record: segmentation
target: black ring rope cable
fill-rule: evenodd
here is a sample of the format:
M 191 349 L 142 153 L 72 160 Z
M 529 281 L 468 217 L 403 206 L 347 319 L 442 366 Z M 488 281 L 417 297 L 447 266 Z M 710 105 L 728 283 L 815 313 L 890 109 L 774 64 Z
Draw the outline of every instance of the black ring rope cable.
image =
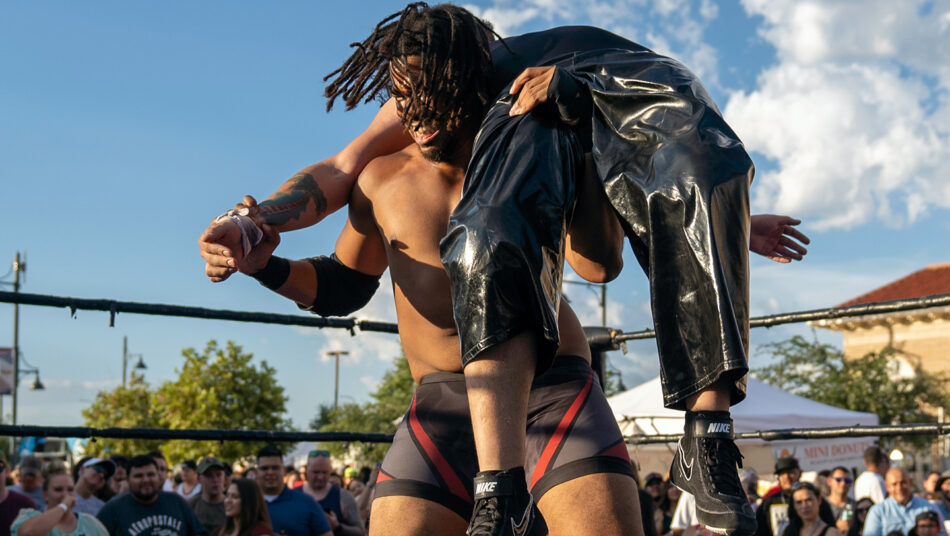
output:
M 393 323 L 347 318 L 335 318 L 215 309 L 175 305 L 129 302 L 101 299 L 89 299 L 0 291 L 0 302 L 53 307 L 67 307 L 74 314 L 76 310 L 92 310 L 107 311 L 111 314 L 126 313 L 211 319 L 303 326 L 323 328 L 327 327 L 372 332 L 398 333 L 397 325 Z M 848 307 L 836 307 L 755 317 L 750 320 L 750 327 L 770 327 L 778 325 L 818 320 L 831 320 L 849 317 L 898 312 L 944 306 L 950 306 L 950 293 L 925 297 L 857 305 Z M 617 343 L 655 337 L 655 330 L 645 330 L 637 332 L 614 333 L 612 339 Z
M 950 306 L 950 294 L 943 294 L 924 297 L 856 305 L 847 307 L 836 307 L 755 317 L 750 320 L 750 327 L 770 327 L 785 324 L 821 320 L 832 320 L 841 318 L 898 312 L 944 306 Z M 613 339 L 617 342 L 653 338 L 656 331 L 648 329 L 643 331 L 615 334 Z
M 239 441 L 296 442 L 310 441 L 319 442 L 355 442 L 384 443 L 393 441 L 393 434 L 376 433 L 292 431 L 200 429 L 121 428 L 117 427 L 105 428 L 26 425 L 0 425 L 0 436 L 37 437 L 111 438 L 120 439 Z M 950 435 L 950 423 L 912 423 L 891 425 L 859 425 L 842 427 L 767 430 L 736 434 L 735 439 L 760 439 L 766 441 L 798 439 L 821 439 L 845 437 L 885 437 L 931 435 Z M 634 435 L 623 438 L 627 443 L 639 445 L 676 442 L 683 434 L 663 434 L 659 435 Z
M 116 313 L 126 313 L 225 320 L 314 327 L 328 327 L 377 332 L 398 333 L 397 324 L 348 318 L 334 318 L 214 309 L 173 305 L 64 297 L 4 291 L 0 291 L 0 302 L 53 307 L 68 307 L 73 315 L 76 310 L 97 310 L 110 312 L 110 327 Z M 294 432 L 255 430 L 229 430 L 209 429 L 179 430 L 136 428 L 55 427 L 26 425 L 0 425 L 0 435 L 14 436 L 164 439 L 296 442 L 305 441 L 343 441 L 392 442 L 392 434 L 340 432 Z M 925 297 L 763 316 L 751 319 L 749 327 L 769 327 L 777 325 L 950 306 L 950 293 Z M 771 430 L 737 434 L 736 439 L 761 439 L 765 441 L 818 438 L 950 434 L 950 423 L 924 423 L 918 424 L 802 429 Z M 626 442 L 634 444 L 668 443 L 678 441 L 680 434 L 642 435 L 625 437 Z M 612 332 L 612 343 L 656 337 L 654 329 L 627 333 Z

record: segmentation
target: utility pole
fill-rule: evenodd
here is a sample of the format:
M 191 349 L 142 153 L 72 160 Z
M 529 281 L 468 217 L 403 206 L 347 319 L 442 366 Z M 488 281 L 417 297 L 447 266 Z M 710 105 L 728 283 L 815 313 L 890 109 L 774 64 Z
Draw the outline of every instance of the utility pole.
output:
M 127 381 L 127 361 L 128 357 L 127 346 L 127 336 L 123 336 L 123 352 L 122 375 L 122 387 L 126 389 Z
M 14 302 L 13 333 L 13 363 L 14 369 L 13 374 L 12 397 L 12 424 L 17 425 L 17 402 L 19 375 L 19 347 L 18 343 L 19 319 L 19 304 Z M 15 293 L 19 293 L 20 283 L 20 272 L 25 271 L 26 267 L 25 262 L 21 264 L 20 253 L 17 251 L 13 265 L 14 277 L 13 288 Z
M 334 392 L 334 410 L 338 409 L 339 365 L 339 359 L 341 355 L 347 355 L 350 353 L 347 351 L 330 351 L 326 352 L 328 356 L 333 356 L 335 359 L 335 369 Z

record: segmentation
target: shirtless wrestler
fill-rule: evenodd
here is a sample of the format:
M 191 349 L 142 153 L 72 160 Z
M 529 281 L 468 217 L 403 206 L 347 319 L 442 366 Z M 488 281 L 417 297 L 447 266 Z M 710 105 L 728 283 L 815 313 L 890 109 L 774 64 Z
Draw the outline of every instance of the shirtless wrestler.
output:
M 321 314 L 348 314 L 362 303 L 347 303 L 354 292 L 368 299 L 371 293 L 353 287 L 375 289 L 377 277 L 388 267 L 393 284 L 400 338 L 418 389 L 381 468 L 369 526 L 373 535 L 464 535 L 473 507 L 473 477 L 478 469 L 448 278 L 440 262 L 439 240 L 445 235 L 451 211 L 458 204 L 473 137 L 480 119 L 480 108 L 473 112 L 465 110 L 457 122 L 444 127 L 437 140 L 416 142 L 396 153 L 373 160 L 360 175 L 349 201 L 349 217 L 335 247 L 335 259 L 281 260 L 271 255 L 279 240 L 277 232 L 265 224 L 265 238 L 242 263 L 241 270 L 251 274 L 282 295 Z M 638 535 L 642 529 L 635 501 L 636 488 L 623 440 L 590 363 L 590 353 L 583 330 L 570 307 L 562 303 L 558 320 L 561 338 L 553 368 L 532 382 L 525 450 L 526 480 L 552 535 Z M 408 80 L 418 56 L 401 63 L 407 73 L 394 69 L 394 94 L 401 94 L 399 80 Z M 256 213 L 255 200 L 247 198 L 245 203 Z
M 494 396 L 500 394 L 506 396 L 510 393 L 525 393 L 534 373 L 532 354 L 548 361 L 547 352 L 534 347 L 531 335 L 523 336 L 513 334 L 509 340 L 515 342 L 520 354 L 526 356 L 518 361 L 507 358 L 498 360 L 482 358 L 471 361 L 466 371 L 470 386 L 475 385 L 479 388 L 469 390 L 470 400 L 485 400 L 484 395 Z M 486 470 L 511 468 L 520 463 L 523 457 L 521 449 L 499 439 L 510 437 L 517 439 L 517 430 L 523 429 L 523 421 L 518 425 L 518 419 L 510 419 L 505 416 L 522 414 L 528 399 L 524 398 L 512 407 L 490 401 L 486 404 L 480 403 L 473 407 L 473 413 L 482 416 L 475 423 L 487 432 L 480 434 L 476 431 L 479 455 L 480 467 Z M 335 169 L 342 171 L 342 181 L 323 180 L 328 186 L 337 186 L 348 179 L 345 169 L 348 165 L 352 169 L 361 167 L 374 152 L 399 143 L 398 139 L 402 134 L 394 130 L 384 115 L 393 113 L 390 103 L 383 107 L 380 115 L 368 131 L 354 142 L 332 162 L 316 167 L 311 171 L 323 173 L 325 179 L 332 176 Z M 328 203 L 316 179 L 309 173 L 291 179 L 288 195 L 280 195 L 273 198 L 268 206 L 262 208 L 262 212 L 269 220 L 286 228 L 292 228 L 297 224 L 291 220 L 303 214 L 311 204 L 318 213 L 329 208 L 335 209 L 339 201 Z M 213 229 L 203 237 L 203 253 L 209 265 L 208 275 L 215 279 L 222 279 L 241 263 L 234 254 L 234 226 L 226 227 L 222 226 Z M 766 233 L 768 237 L 764 251 L 777 256 L 782 260 L 789 258 L 799 258 L 804 251 L 786 235 L 796 236 L 790 220 L 777 217 L 770 217 L 775 229 Z M 727 382 L 722 384 L 708 382 L 688 399 L 676 401 L 694 411 L 720 409 L 728 409 L 731 389 Z M 528 71 L 523 94 L 537 94 L 535 79 L 544 81 L 543 75 L 552 71 L 532 72 Z M 616 264 L 596 275 L 592 275 L 572 263 L 578 273 L 588 279 L 605 280 L 615 276 L 618 268 Z M 611 246 L 614 242 L 601 235 L 599 239 L 580 244 L 593 250 L 596 258 L 598 246 Z M 571 175 L 569 168 L 576 166 L 568 157 L 551 163 L 555 167 L 562 166 L 569 171 L 561 174 L 565 176 Z M 427 128 L 416 129 L 417 141 L 439 131 Z M 727 464 L 721 469 L 712 469 L 721 472 L 731 472 L 734 480 L 734 466 L 730 469 Z M 514 362 L 516 366 L 510 374 L 498 366 L 506 366 Z M 460 321 L 456 310 L 456 323 L 467 328 L 468 323 Z M 232 243 L 231 247 L 214 247 L 216 243 Z M 553 337 L 546 337 L 557 343 L 556 326 Z M 710 499 L 713 504 L 721 499 L 711 495 Z M 557 310 L 555 297 L 551 310 Z M 715 482 L 720 475 L 716 474 L 710 482 Z M 753 240 L 752 247 L 762 247 Z M 409 104 L 416 102 L 410 94 Z M 743 233 L 738 233 L 738 238 L 743 241 Z M 559 278 L 559 271 L 554 277 L 555 283 Z M 512 379 L 517 380 L 509 386 L 507 382 Z M 601 32 L 597 37 L 602 39 L 605 32 Z M 527 105 L 522 107 L 522 112 L 529 109 Z M 583 252 L 581 256 L 587 256 L 589 250 Z M 484 44 L 475 43 L 476 49 Z M 481 104 L 486 104 L 488 99 L 484 99 Z M 708 393 L 715 396 L 705 398 Z M 422 107 L 423 115 L 427 107 Z M 607 39 L 620 39 L 614 36 Z M 274 218 L 275 212 L 281 215 Z M 580 247 L 571 249 L 580 251 Z M 415 10 L 417 6 L 406 11 Z M 633 49 L 637 46 L 629 44 Z

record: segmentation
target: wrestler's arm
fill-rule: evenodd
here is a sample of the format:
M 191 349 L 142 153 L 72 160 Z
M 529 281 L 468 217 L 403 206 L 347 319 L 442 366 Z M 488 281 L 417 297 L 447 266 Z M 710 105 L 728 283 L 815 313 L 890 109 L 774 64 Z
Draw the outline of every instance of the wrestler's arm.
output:
M 368 128 L 336 155 L 302 170 L 287 181 L 271 196 L 260 204 L 260 214 L 264 221 L 281 232 L 303 228 L 314 224 L 346 204 L 355 180 L 370 161 L 379 156 L 394 153 L 408 146 L 411 141 L 397 115 L 394 101 L 390 99 L 381 108 Z
M 591 282 L 602 283 L 611 281 L 619 275 L 623 266 L 623 246 L 624 232 L 595 171 L 592 159 L 589 154 L 585 156 L 584 174 L 577 186 L 577 198 L 572 218 L 568 228 L 565 250 L 565 259 L 579 276 Z
M 340 262 L 346 267 L 366 275 L 377 276 L 383 273 L 388 265 L 385 248 L 372 214 L 372 205 L 358 182 L 350 195 L 348 218 L 335 246 L 335 253 Z M 289 274 L 284 282 L 273 291 L 305 307 L 310 306 L 316 300 L 318 287 L 322 282 L 318 280 L 316 270 L 311 262 L 306 260 L 289 260 Z M 279 234 L 273 227 L 258 220 L 259 224 L 264 232 L 264 237 L 259 245 L 254 248 L 242 266 L 241 271 L 250 274 L 258 273 L 266 267 L 279 241 Z
M 302 228 L 315 224 L 347 202 L 354 180 L 373 158 L 400 150 L 412 142 L 399 121 L 394 102 L 390 99 L 382 107 L 368 128 L 336 155 L 302 170 L 282 185 L 278 191 L 260 204 L 259 213 L 263 220 L 279 232 Z M 212 222 L 199 238 L 200 253 L 206 263 L 205 270 L 207 276 L 214 282 L 224 281 L 244 263 L 240 229 L 231 220 L 220 223 Z

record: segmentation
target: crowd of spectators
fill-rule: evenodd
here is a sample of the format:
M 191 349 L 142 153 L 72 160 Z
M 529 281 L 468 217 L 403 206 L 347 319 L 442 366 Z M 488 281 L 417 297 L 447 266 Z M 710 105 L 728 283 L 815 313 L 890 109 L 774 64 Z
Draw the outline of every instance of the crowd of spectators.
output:
M 913 477 L 901 467 L 891 467 L 887 455 L 879 447 L 870 447 L 864 454 L 865 470 L 856 476 L 849 468 L 838 467 L 818 472 L 811 482 L 803 481 L 801 468 L 797 458 L 787 457 L 776 460 L 774 468 L 775 485 L 766 490 L 760 490 L 758 474 L 750 470 L 740 470 L 741 487 L 756 513 L 758 527 L 756 536 L 946 536 L 950 518 L 950 473 L 929 472 L 916 495 Z M 694 498 L 687 493 L 681 493 L 660 473 L 650 473 L 642 480 L 641 501 L 645 534 L 657 534 L 661 536 L 710 536 L 714 534 L 697 522 Z
M 183 460 L 171 471 L 163 454 L 158 450 L 134 456 L 89 457 L 77 460 L 71 472 L 62 461 L 45 461 L 35 456 L 24 456 L 14 469 L 0 453 L 0 536 L 127 536 L 188 536 L 205 534 L 211 536 L 365 536 L 376 475 L 374 470 L 345 467 L 336 472 L 328 450 L 312 450 L 301 467 L 286 466 L 280 449 L 267 445 L 251 459 L 232 464 L 213 456 Z
M 76 463 L 71 474 L 63 463 L 26 455 L 14 469 L 0 453 L 0 536 L 106 536 L 110 535 L 159 536 L 206 534 L 210 536 L 362 536 L 366 535 L 377 469 L 346 467 L 335 469 L 329 450 L 312 450 L 298 467 L 286 463 L 280 449 L 267 445 L 253 459 L 232 464 L 214 456 L 183 460 L 171 471 L 162 452 L 154 451 L 131 457 L 120 456 L 84 458 Z M 865 470 L 859 476 L 843 466 L 819 472 L 810 483 L 803 480 L 799 461 L 790 457 L 777 459 L 774 467 L 775 485 L 768 489 L 760 488 L 758 475 L 752 470 L 740 470 L 741 486 L 757 516 L 759 536 L 948 536 L 945 523 L 950 517 L 950 473 L 929 472 L 916 495 L 913 477 L 900 467 L 891 467 L 884 451 L 874 446 L 864 453 Z M 694 497 L 681 491 L 659 472 L 645 475 L 639 497 L 645 536 L 709 536 L 713 535 L 697 522 Z

